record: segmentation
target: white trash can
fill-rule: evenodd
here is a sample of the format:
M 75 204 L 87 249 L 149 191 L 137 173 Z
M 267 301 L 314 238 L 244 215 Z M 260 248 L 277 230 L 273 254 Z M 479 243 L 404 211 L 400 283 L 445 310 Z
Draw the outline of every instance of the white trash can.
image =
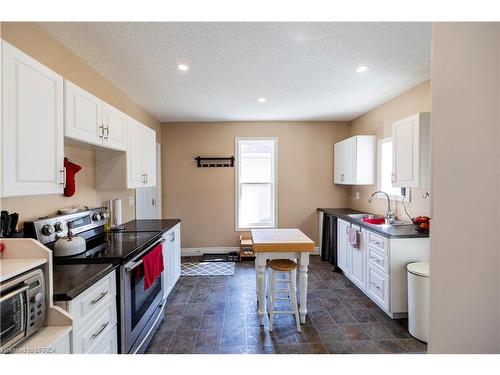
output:
M 429 313 L 429 263 L 425 262 L 420 262 L 418 263 L 411 263 L 407 265 L 408 277 L 408 325 L 409 333 L 414 337 L 427 343 L 428 339 Z

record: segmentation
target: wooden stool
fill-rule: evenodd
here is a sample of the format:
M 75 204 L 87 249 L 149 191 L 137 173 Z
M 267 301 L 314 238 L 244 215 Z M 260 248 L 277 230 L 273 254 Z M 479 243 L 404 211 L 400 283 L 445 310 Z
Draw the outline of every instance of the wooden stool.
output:
M 269 262 L 270 272 L 269 303 L 270 314 L 269 331 L 273 330 L 274 314 L 294 314 L 295 318 L 297 331 L 301 332 L 299 313 L 297 300 L 296 277 L 296 272 L 298 265 L 294 261 L 287 259 L 274 259 Z M 289 300 L 291 305 L 292 311 L 275 311 L 274 309 L 276 300 Z M 289 284 L 291 288 L 287 289 L 277 289 L 276 284 L 278 283 Z M 288 279 L 277 279 L 279 272 L 285 272 L 289 275 Z M 277 297 L 276 294 L 285 294 L 289 295 L 286 297 Z

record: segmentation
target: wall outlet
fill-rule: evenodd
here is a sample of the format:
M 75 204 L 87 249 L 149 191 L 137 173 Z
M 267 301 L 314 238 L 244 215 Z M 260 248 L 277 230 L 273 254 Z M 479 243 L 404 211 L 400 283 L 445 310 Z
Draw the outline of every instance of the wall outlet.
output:
M 134 198 L 133 196 L 129 196 L 128 199 L 128 204 L 131 208 L 134 204 Z
M 355 194 L 355 199 L 359 200 L 360 198 L 360 194 L 361 193 L 357 192 Z

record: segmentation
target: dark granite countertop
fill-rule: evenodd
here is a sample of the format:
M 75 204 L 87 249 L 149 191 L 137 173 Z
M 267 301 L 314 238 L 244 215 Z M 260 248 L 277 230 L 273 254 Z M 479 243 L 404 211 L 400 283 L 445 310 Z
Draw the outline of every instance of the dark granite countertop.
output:
M 123 224 L 125 228 L 125 232 L 166 232 L 177 224 L 182 221 L 179 219 L 152 219 L 150 220 L 133 220 Z
M 393 238 L 425 238 L 429 237 L 429 233 L 416 232 L 414 225 L 380 226 L 366 223 L 359 219 L 352 218 L 346 215 L 355 213 L 370 214 L 370 213 L 360 211 L 348 208 L 318 208 L 317 210 L 331 215 L 338 218 L 355 224 L 370 230 L 386 237 Z
M 113 270 L 119 265 L 107 264 L 100 264 L 57 264 L 53 266 L 53 287 L 54 293 L 53 297 L 54 301 L 68 301 L 73 299 Z

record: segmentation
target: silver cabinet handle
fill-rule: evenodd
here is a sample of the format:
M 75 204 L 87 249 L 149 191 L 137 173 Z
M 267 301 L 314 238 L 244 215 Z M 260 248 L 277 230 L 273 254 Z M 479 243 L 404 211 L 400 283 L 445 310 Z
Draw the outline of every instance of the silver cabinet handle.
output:
M 60 170 L 62 180 L 59 184 L 63 186 L 64 189 L 66 186 L 66 172 L 64 167 Z
M 102 123 L 99 127 L 101 134 L 100 133 L 99 138 L 104 139 L 104 126 Z
M 175 239 L 175 232 L 172 232 L 170 236 L 171 237 L 170 240 L 172 243 Z
M 108 325 L 109 323 L 109 321 L 108 321 L 104 324 L 102 324 L 99 330 L 91 336 L 91 339 L 94 340 L 103 332 Z
M 106 126 L 103 130 L 103 136 L 105 140 L 109 140 L 109 126 Z M 105 134 L 104 136 L 104 132 L 105 130 Z
M 148 174 L 147 173 L 145 174 L 146 178 L 146 182 L 145 182 L 147 185 L 148 181 Z
M 373 282 L 370 281 L 370 285 L 373 285 L 376 289 L 380 290 L 381 289 L 378 285 Z
M 395 182 L 396 180 L 396 175 L 397 174 L 393 173 L 391 175 L 391 182 Z
M 108 291 L 104 292 L 101 292 L 99 296 L 95 299 L 90 302 L 90 305 L 94 305 L 107 295 Z

